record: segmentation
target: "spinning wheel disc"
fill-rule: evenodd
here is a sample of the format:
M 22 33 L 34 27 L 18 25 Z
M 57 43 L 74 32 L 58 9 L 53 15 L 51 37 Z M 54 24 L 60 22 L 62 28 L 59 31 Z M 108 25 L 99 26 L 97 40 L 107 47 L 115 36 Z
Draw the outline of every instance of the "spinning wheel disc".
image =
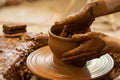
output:
M 85 66 L 80 68 L 81 67 L 77 67 L 68 65 L 59 64 L 55 64 L 53 60 L 53 55 L 51 51 L 48 46 L 41 48 L 35 51 L 28 56 L 27 61 L 27 65 L 30 71 L 42 78 L 44 79 L 57 80 L 86 80 L 95 79 L 105 75 L 106 74 L 110 72 L 113 67 L 114 63 L 113 59 L 112 58 L 109 54 L 106 54 L 102 56 L 99 58 L 88 61 Z

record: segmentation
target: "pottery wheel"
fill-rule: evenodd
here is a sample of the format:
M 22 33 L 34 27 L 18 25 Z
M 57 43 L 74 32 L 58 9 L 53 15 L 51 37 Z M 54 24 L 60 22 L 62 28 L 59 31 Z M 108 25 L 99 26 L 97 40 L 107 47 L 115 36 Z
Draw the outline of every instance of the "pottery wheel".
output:
M 102 56 L 99 58 L 88 61 L 84 67 L 81 67 L 83 68 L 67 65 L 59 64 L 55 64 L 53 60 L 53 55 L 51 51 L 48 46 L 41 48 L 35 51 L 28 56 L 27 61 L 27 65 L 30 71 L 34 73 L 36 75 L 43 79 L 54 80 L 88 80 L 92 78 L 93 79 L 98 78 L 105 75 L 106 74 L 110 72 L 113 67 L 114 63 L 114 62 L 112 58 L 109 54 L 106 54 Z

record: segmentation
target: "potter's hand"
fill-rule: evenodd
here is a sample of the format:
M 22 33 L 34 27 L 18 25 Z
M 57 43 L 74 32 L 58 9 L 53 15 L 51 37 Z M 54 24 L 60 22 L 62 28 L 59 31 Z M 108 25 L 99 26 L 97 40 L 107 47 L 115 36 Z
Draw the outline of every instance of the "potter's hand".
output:
M 78 33 L 82 33 L 87 31 L 94 20 L 94 15 L 92 14 L 92 10 L 91 6 L 87 6 L 85 7 L 79 12 L 75 14 L 74 15 L 67 18 L 61 21 L 55 23 L 53 26 L 57 28 L 59 26 L 66 26 L 67 27 L 65 31 L 63 31 L 67 33 L 67 34 L 63 36 L 66 36 L 70 34 L 73 35 L 71 34 Z
M 104 34 L 95 32 L 89 32 L 85 34 L 76 34 L 72 36 L 72 39 L 75 41 L 79 41 L 77 42 L 81 44 L 77 45 L 79 46 L 75 48 L 64 53 L 63 56 L 62 61 L 67 64 L 71 64 L 81 66 L 81 64 L 85 63 L 85 62 L 94 58 L 100 57 L 102 55 L 108 52 L 109 52 L 109 47 L 106 42 L 106 40 L 105 40 L 108 36 Z

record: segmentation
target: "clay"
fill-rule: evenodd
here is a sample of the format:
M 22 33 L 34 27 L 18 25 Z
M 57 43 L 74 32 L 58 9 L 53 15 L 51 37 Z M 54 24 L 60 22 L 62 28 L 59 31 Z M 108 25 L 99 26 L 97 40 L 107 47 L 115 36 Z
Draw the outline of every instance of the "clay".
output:
M 27 26 L 23 24 L 24 25 L 20 24 L 19 25 L 17 24 L 4 24 L 3 27 L 3 32 L 6 34 L 12 34 L 17 33 L 26 32 L 26 28 Z

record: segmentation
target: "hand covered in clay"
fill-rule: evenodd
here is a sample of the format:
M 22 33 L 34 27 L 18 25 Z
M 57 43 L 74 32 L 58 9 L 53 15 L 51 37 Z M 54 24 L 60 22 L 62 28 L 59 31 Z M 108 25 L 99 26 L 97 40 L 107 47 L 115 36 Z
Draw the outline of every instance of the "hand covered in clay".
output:
M 60 36 L 67 37 L 69 36 L 67 35 L 71 35 L 77 33 L 83 33 L 87 31 L 92 23 L 95 19 L 93 14 L 92 13 L 92 7 L 91 6 L 87 6 L 82 9 L 77 13 L 76 14 L 65 19 L 55 23 L 53 26 L 57 28 L 59 26 L 64 27 L 66 28 L 62 31 L 64 32 L 61 32 Z M 65 31 L 65 35 L 64 33 Z
M 74 41 L 78 41 L 79 44 L 78 47 L 75 48 L 64 53 L 63 56 L 62 61 L 67 64 L 71 64 L 79 66 L 83 66 L 86 62 L 87 61 L 92 59 L 97 58 L 108 52 L 109 52 L 109 47 L 106 41 L 105 40 L 108 36 L 104 34 L 95 32 L 87 32 L 89 33 L 81 34 L 74 34 L 72 37 L 72 38 Z

